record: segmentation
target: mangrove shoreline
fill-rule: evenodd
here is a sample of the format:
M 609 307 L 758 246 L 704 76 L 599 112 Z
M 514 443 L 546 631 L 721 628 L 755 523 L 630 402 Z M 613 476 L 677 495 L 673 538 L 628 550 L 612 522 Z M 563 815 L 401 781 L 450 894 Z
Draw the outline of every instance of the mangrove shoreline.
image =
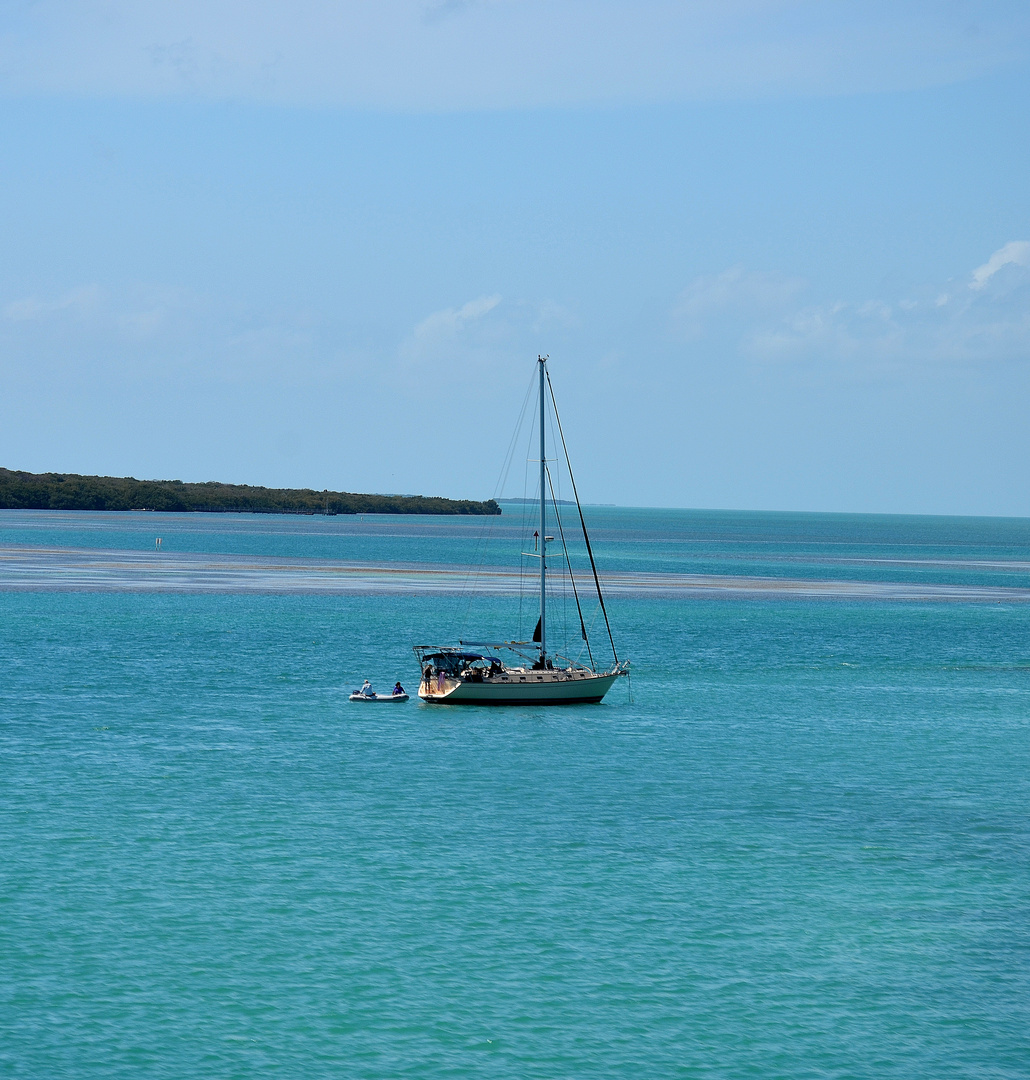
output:
M 439 497 L 363 494 L 305 489 L 280 489 L 215 482 L 191 483 L 57 473 L 36 474 L 0 468 L 0 509 L 196 512 L 217 513 L 329 514 L 497 515 L 502 512 L 496 501 L 455 500 Z

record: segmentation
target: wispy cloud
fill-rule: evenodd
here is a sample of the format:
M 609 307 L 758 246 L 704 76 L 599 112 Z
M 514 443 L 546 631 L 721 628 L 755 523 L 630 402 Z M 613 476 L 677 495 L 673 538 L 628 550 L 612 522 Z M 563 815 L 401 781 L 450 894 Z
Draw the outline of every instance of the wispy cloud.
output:
M 697 279 L 683 292 L 672 313 L 675 326 L 689 338 L 717 338 L 741 356 L 763 362 L 845 365 L 849 370 L 871 372 L 914 363 L 973 364 L 1030 359 L 1030 244 L 1013 240 L 972 273 L 970 285 L 943 289 L 930 283 L 916 295 L 823 303 L 804 303 L 810 289 L 797 280 L 733 268 L 721 274 Z M 1005 267 L 1012 268 L 1004 283 L 997 273 Z
M 74 288 L 54 297 L 29 296 L 0 301 L 0 365 L 7 374 L 17 371 L 22 377 L 36 364 L 64 371 L 102 369 L 109 373 L 148 372 L 170 378 L 241 383 L 286 381 L 294 385 L 345 379 L 366 362 L 364 354 L 344 347 L 326 322 L 306 311 L 269 311 L 161 285 L 141 285 L 119 289 L 91 284 Z
M 489 294 L 434 312 L 419 321 L 397 348 L 393 360 L 385 359 L 388 364 L 396 364 L 400 383 L 413 394 L 422 394 L 424 374 L 440 370 L 443 364 L 451 373 L 468 375 L 463 393 L 473 396 L 493 393 L 497 383 L 474 377 L 487 374 L 501 378 L 523 370 L 526 358 L 555 347 L 566 340 L 572 328 L 578 325 L 574 313 L 552 300 L 503 299 L 499 294 Z
M 433 25 L 441 22 L 447 19 L 459 16 L 474 6 L 477 0 L 438 0 L 438 2 L 426 5 L 423 12 L 423 19 L 426 24 Z
M 687 337 L 700 337 L 716 320 L 750 318 L 780 311 L 804 290 L 805 282 L 801 279 L 770 273 L 746 270 L 742 265 L 736 265 L 718 274 L 699 277 L 682 291 L 673 311 L 673 318 L 680 332 Z
M 785 93 L 830 94 L 939 85 L 1026 60 L 1030 53 L 1030 10 L 1017 0 L 967 0 L 952 4 L 866 4 L 851 0 L 830 5 L 819 0 L 615 0 L 589 4 L 579 0 L 379 0 L 375 3 L 332 0 L 254 0 L 244 5 L 235 0 L 35 0 L 4 6 L 0 18 L 0 92 L 87 95 L 182 96 L 297 104 L 398 109 L 473 109 L 751 97 Z
M 3 319 L 13 323 L 36 322 L 69 315 L 82 316 L 90 314 L 98 310 L 104 300 L 104 293 L 97 284 L 90 284 L 77 287 L 56 298 L 43 299 L 37 296 L 24 297 L 10 301 L 2 308 Z
M 461 331 L 470 323 L 480 319 L 497 307 L 501 300 L 500 294 L 478 298 L 467 302 L 459 308 L 448 308 L 433 313 L 416 326 L 413 335 L 416 341 L 427 342 L 450 338 Z
M 417 323 L 410 334 L 400 345 L 396 354 L 404 385 L 416 386 L 415 372 L 431 369 L 445 363 L 451 371 L 495 368 L 505 354 L 513 336 L 509 321 L 510 311 L 503 310 L 500 295 L 479 296 L 458 306 L 442 309 L 432 313 Z
M 1030 265 L 1030 241 L 1010 241 L 1001 248 L 993 253 L 986 263 L 976 268 L 973 272 L 970 287 L 975 290 L 983 289 L 994 275 L 1005 266 L 1012 264 L 1024 267 Z

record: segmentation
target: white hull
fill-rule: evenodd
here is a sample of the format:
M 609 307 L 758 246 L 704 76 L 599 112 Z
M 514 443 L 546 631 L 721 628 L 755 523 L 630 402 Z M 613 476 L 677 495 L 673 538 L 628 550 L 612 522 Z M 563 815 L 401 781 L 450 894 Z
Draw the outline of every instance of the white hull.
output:
M 366 695 L 356 692 L 349 695 L 349 700 L 353 702 L 382 703 L 399 703 L 408 701 L 410 696 L 406 693 L 402 694 Z
M 448 676 L 423 679 L 419 689 L 419 697 L 428 703 L 494 705 L 543 704 L 580 704 L 600 702 L 617 678 L 619 673 L 597 673 L 574 670 L 516 671 L 475 681 Z

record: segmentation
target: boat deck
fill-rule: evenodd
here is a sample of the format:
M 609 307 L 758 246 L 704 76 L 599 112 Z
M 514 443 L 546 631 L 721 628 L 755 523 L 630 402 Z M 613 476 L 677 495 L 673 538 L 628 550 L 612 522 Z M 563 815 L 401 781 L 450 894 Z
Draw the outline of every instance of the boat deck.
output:
M 445 674 L 438 674 L 422 680 L 419 689 L 419 697 L 428 702 L 466 703 L 586 703 L 600 701 L 617 677 L 615 672 L 598 673 L 585 669 L 554 669 L 506 668 L 499 672 L 470 678 Z

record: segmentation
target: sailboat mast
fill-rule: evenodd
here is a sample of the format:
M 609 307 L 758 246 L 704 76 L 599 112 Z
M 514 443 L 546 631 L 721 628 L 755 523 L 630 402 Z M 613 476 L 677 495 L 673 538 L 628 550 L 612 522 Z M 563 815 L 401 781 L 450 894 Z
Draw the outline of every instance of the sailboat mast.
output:
M 545 416 L 545 358 L 538 355 L 539 371 L 539 391 L 540 395 L 539 408 L 540 482 L 540 522 L 539 526 L 540 540 L 540 657 L 542 663 L 546 656 L 546 619 L 545 615 L 546 605 L 546 497 Z

